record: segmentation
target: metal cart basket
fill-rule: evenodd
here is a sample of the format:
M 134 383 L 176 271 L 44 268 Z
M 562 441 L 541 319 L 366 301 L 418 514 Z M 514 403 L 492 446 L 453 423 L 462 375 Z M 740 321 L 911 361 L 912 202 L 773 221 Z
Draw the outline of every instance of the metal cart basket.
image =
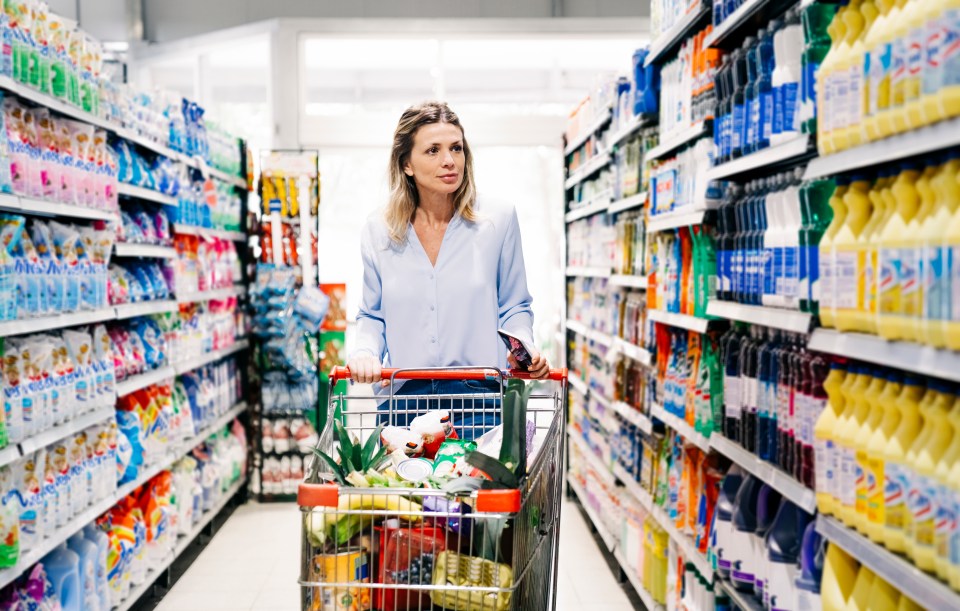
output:
M 535 388 L 527 405 L 526 439 L 534 438 L 535 455 L 531 455 L 517 489 L 488 489 L 451 493 L 436 488 L 358 487 L 323 481 L 301 483 L 297 496 L 302 516 L 301 611 L 361 611 L 375 608 L 383 611 L 453 609 L 462 611 L 553 610 L 556 605 L 558 546 L 562 486 L 567 370 L 551 370 L 545 391 Z M 447 368 L 419 370 L 383 370 L 389 385 L 382 396 L 331 395 L 326 426 L 320 437 L 318 449 L 343 461 L 336 421 L 342 423 L 358 453 L 380 423 L 405 425 L 412 417 L 448 409 L 455 432 L 466 438 L 498 435 L 506 379 L 526 377 L 522 373 L 489 368 Z M 331 372 L 330 388 L 351 376 L 348 369 L 340 367 Z M 403 395 L 397 393 L 399 383 L 411 384 Z

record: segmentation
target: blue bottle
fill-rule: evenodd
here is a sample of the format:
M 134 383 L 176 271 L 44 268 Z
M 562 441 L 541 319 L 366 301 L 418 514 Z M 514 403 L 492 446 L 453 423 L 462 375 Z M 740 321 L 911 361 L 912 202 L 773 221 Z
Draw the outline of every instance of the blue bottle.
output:
M 659 65 L 653 64 L 644 67 L 644 63 L 650 51 L 645 48 L 635 51 L 633 58 L 634 92 L 633 109 L 634 115 L 653 114 L 658 114 L 659 90 Z
M 731 552 L 730 581 L 737 590 L 752 593 L 754 588 L 756 569 L 753 541 L 757 525 L 757 504 L 762 486 L 762 482 L 751 475 L 747 475 L 737 493 L 732 521 L 734 526 L 733 531 L 732 542 L 730 546 Z
M 722 578 L 729 580 L 732 566 L 731 559 L 735 552 L 732 548 L 733 538 L 733 517 L 737 494 L 743 482 L 743 475 L 735 464 L 726 475 L 721 483 L 715 509 L 712 542 L 713 555 L 716 559 L 717 570 Z
M 799 563 L 800 569 L 800 575 L 795 582 L 798 598 L 798 609 L 821 609 L 820 592 L 820 587 L 825 557 L 825 541 L 816 530 L 816 522 L 812 521 L 807 525 L 802 538 Z
M 789 501 L 785 501 L 781 505 L 774 521 L 766 536 L 766 554 L 768 579 L 763 600 L 766 608 L 793 608 L 797 597 L 797 580 L 801 574 L 800 558 L 809 527 L 813 524 L 813 517 Z
M 747 37 L 741 48 L 733 53 L 731 60 L 733 64 L 733 121 L 731 138 L 732 142 L 731 151 L 731 158 L 738 158 L 744 154 L 746 141 L 746 118 L 747 108 L 746 91 L 748 80 L 747 66 L 748 50 L 753 41 L 753 37 Z
M 82 611 L 82 591 L 80 581 L 80 558 L 78 554 L 68 548 L 66 543 L 62 543 L 41 560 L 43 566 L 60 602 L 62 611 Z
M 776 407 L 775 403 L 780 341 L 779 334 L 775 331 L 770 331 L 769 340 L 764 343 L 760 350 L 758 375 L 760 386 L 757 437 L 756 441 L 757 455 L 762 459 L 768 461 L 772 460 L 770 438 L 771 422 Z
M 97 581 L 96 577 L 98 557 L 97 544 L 87 540 L 81 531 L 70 537 L 67 542 L 68 548 L 79 556 L 79 584 L 82 602 L 81 608 L 85 610 L 99 608 L 100 601 L 97 591 Z
M 760 116 L 760 104 L 759 91 L 760 67 L 759 42 L 765 34 L 765 29 L 761 28 L 757 34 L 757 40 L 751 39 L 751 45 L 747 51 L 748 60 L 747 65 L 746 106 L 746 120 L 744 154 L 749 154 L 755 151 L 757 147 Z
M 758 103 L 757 134 L 754 150 L 760 150 L 770 146 L 770 139 L 773 129 L 774 100 L 773 87 L 773 72 L 775 68 L 775 58 L 773 40 L 775 30 L 782 26 L 776 19 L 771 25 L 759 38 L 757 47 L 758 69 L 758 79 L 756 84 Z
M 773 524 L 778 511 L 781 507 L 782 495 L 768 485 L 763 485 L 758 496 L 757 515 L 757 526 L 751 541 L 752 549 L 756 564 L 756 568 L 754 584 L 754 595 L 762 601 L 768 578 L 768 566 L 765 539 Z

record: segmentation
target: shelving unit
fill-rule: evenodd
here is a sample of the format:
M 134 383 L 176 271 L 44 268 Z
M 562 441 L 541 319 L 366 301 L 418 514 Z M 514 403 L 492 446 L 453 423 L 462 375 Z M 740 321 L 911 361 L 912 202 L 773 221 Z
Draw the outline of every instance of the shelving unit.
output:
M 172 259 L 177 257 L 177 253 L 176 248 L 157 245 L 125 243 L 121 242 L 114 245 L 114 252 L 116 257 L 133 257 Z
M 641 600 L 647 611 L 663 611 L 664 607 L 656 602 L 651 595 L 643 586 L 638 577 L 630 568 L 627 562 L 618 549 L 614 551 L 614 556 L 628 580 Z
M 763 605 L 758 602 L 755 597 L 746 595 L 735 588 L 728 581 L 718 578 L 715 583 L 717 587 L 721 588 L 731 599 L 736 606 L 743 611 L 764 611 Z
M 614 535 L 608 531 L 590 505 L 586 494 L 574 477 L 568 476 L 567 481 L 569 489 L 573 491 L 580 500 L 580 504 L 609 551 L 613 551 L 616 546 L 616 539 Z
M 0 337 L 6 337 L 29 334 L 62 329 L 82 325 L 104 322 L 116 318 L 116 312 L 114 308 L 105 308 L 100 310 L 86 311 L 41 318 L 34 318 L 0 322 Z
M 599 115 L 593 122 L 565 147 L 564 152 L 564 157 L 568 156 L 577 150 L 585 143 L 599 130 L 612 120 L 612 109 L 608 108 L 604 112 Z
M 660 144 L 646 152 L 646 159 L 658 159 L 684 146 L 692 143 L 698 139 L 710 135 L 712 127 L 712 122 L 708 120 L 674 132 L 661 139 Z
M 610 285 L 627 288 L 642 289 L 648 289 L 648 280 L 646 276 L 641 276 L 617 274 L 612 274 L 609 281 Z
M 680 19 L 665 32 L 657 37 L 650 46 L 645 65 L 648 66 L 666 57 L 672 51 L 679 46 L 688 35 L 702 25 L 706 24 L 709 20 L 711 12 L 711 3 L 704 3 L 694 8 L 685 16 Z
M 710 316 L 743 322 L 783 330 L 794 333 L 809 333 L 813 318 L 811 314 L 798 311 L 777 308 L 747 305 L 731 302 L 725 302 L 714 299 L 708 302 L 706 313 Z
M 595 198 L 585 205 L 577 207 L 566 214 L 565 221 L 569 223 L 589 217 L 599 213 L 606 213 L 610 205 L 610 194 L 608 192 Z
M 652 215 L 650 216 L 646 226 L 646 230 L 648 234 L 702 224 L 707 214 L 707 210 L 685 210 L 674 212 Z
M 621 127 L 611 135 L 609 145 L 616 146 L 634 134 L 642 128 L 656 124 L 659 119 L 655 116 L 646 116 L 640 115 L 635 117 L 625 125 Z
M 809 135 L 804 134 L 787 142 L 766 148 L 746 156 L 715 166 L 707 171 L 707 179 L 712 180 L 726 180 L 743 177 L 752 173 L 762 172 L 768 174 L 779 168 L 793 166 L 816 156 Z
M 635 209 L 642 208 L 646 201 L 647 197 L 647 192 L 641 192 L 631 196 L 611 202 L 607 209 L 607 214 L 617 214 Z
M 118 184 L 118 194 L 121 196 L 173 207 L 176 207 L 180 204 L 177 198 L 154 190 L 124 183 Z
M 588 328 L 582 323 L 572 320 L 568 320 L 566 324 L 568 330 L 578 334 L 586 338 L 591 341 L 598 343 L 610 348 L 613 344 L 613 338 L 609 335 L 605 333 Z
M 847 333 L 825 328 L 818 328 L 813 331 L 809 344 L 810 350 L 831 354 L 956 382 L 960 382 L 960 352 L 934 348 L 909 342 L 890 342 L 878 336 L 856 333 Z
M 585 163 L 571 174 L 565 183 L 565 189 L 570 189 L 578 184 L 593 174 L 607 166 L 611 160 L 610 151 L 599 153 Z
M 568 383 L 570 387 L 577 391 L 581 396 L 586 397 L 589 393 L 589 389 L 585 382 L 581 379 L 575 375 L 571 375 L 568 379 Z
M 579 432 L 572 429 L 568 429 L 568 434 L 572 443 L 577 446 L 581 453 L 585 455 L 593 468 L 605 482 L 612 486 L 615 482 L 610 465 L 606 465 L 593 451 L 587 443 L 579 436 Z
M 156 300 L 115 306 L 116 318 L 120 320 L 140 316 L 172 312 L 178 311 L 179 305 L 177 301 L 173 300 Z
M 815 492 L 775 466 L 762 460 L 735 443 L 719 434 L 715 434 L 710 437 L 709 442 L 710 447 L 722 454 L 779 492 L 787 499 L 799 507 L 812 514 L 817 510 Z
M 653 358 L 649 351 L 641 347 L 628 342 L 620 338 L 615 338 L 615 347 L 624 355 L 648 367 L 652 365 Z
M 650 415 L 654 418 L 659 420 L 678 433 L 687 441 L 693 444 L 705 452 L 709 452 L 711 447 L 710 440 L 694 430 L 687 422 L 668 412 L 660 404 L 653 404 Z
M 637 409 L 627 404 L 620 401 L 615 401 L 610 404 L 612 409 L 626 421 L 636 426 L 642 431 L 647 434 L 652 434 L 653 427 L 652 422 L 648 417 Z
M 193 235 L 203 237 L 219 238 L 236 242 L 246 242 L 247 236 L 243 231 L 231 231 L 180 224 L 173 224 L 173 231 L 178 234 L 187 235 Z
M 61 440 L 69 437 L 93 425 L 105 422 L 115 416 L 115 406 L 111 403 L 110 405 L 99 407 L 29 438 L 19 443 L 19 451 L 16 458 L 22 457 Z M 9 462 L 1 462 L 4 457 L 0 454 L 0 464 L 9 464 Z
M 581 277 L 608 278 L 611 276 L 611 272 L 608 268 L 592 267 L 587 267 L 573 266 L 571 267 L 567 267 L 565 276 L 570 277 Z
M 766 24 L 772 19 L 782 14 L 791 6 L 796 4 L 796 0 L 745 0 L 733 13 L 729 15 L 708 34 L 704 41 L 704 47 L 732 50 L 739 46 L 745 37 L 756 32 L 758 24 Z
M 51 202 L 4 193 L 0 195 L 0 211 L 37 216 L 62 217 L 79 220 L 98 220 L 116 222 L 120 219 L 117 212 L 55 202 Z
M 233 297 L 239 297 L 246 294 L 246 288 L 242 285 L 235 285 L 232 287 L 217 289 L 212 289 L 195 293 L 188 293 L 177 297 L 178 303 L 190 303 L 213 300 L 221 300 Z
M 697 317 L 691 315 L 672 313 L 652 309 L 648 311 L 648 319 L 652 321 L 657 322 L 678 328 L 681 328 L 700 333 L 705 333 L 711 325 L 721 321 Z
M 238 339 L 233 345 L 220 349 L 208 352 L 199 356 L 173 364 L 173 368 L 177 375 L 181 375 L 189 372 L 237 353 L 249 347 L 249 340 L 245 339 Z
M 123 397 L 142 389 L 165 381 L 172 380 L 176 374 L 172 366 L 167 365 L 144 373 L 127 378 L 122 381 L 117 383 L 117 397 Z

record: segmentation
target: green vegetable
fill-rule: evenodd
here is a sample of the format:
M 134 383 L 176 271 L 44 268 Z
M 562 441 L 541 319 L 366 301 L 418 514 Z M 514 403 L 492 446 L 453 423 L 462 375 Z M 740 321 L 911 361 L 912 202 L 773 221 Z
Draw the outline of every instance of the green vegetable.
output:
M 499 456 L 499 460 L 519 477 L 525 476 L 526 468 L 526 427 L 527 405 L 532 389 L 532 385 L 528 385 L 522 380 L 512 378 L 506 381 L 506 387 L 502 405 L 503 437 Z
M 339 421 L 335 419 L 334 427 L 339 443 L 337 450 L 340 461 L 339 463 L 327 454 L 314 448 L 314 453 L 326 462 L 331 468 L 336 480 L 342 485 L 347 486 L 368 487 L 367 478 L 363 475 L 376 470 L 387 460 L 387 446 L 382 446 L 375 452 L 384 424 L 380 424 L 371 434 L 366 443 L 362 445 L 354 439 Z

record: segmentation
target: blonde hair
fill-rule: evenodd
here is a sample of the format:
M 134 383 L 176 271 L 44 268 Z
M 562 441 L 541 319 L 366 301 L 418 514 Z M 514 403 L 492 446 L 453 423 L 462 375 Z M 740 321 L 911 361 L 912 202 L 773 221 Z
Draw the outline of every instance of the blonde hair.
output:
M 389 167 L 390 195 L 385 217 L 391 240 L 396 244 L 402 244 L 407 240 L 408 225 L 412 220 L 419 204 L 419 194 L 415 180 L 403 171 L 413 148 L 415 135 L 422 126 L 437 123 L 448 123 L 459 128 L 463 137 L 462 141 L 465 161 L 462 181 L 459 187 L 453 194 L 454 209 L 465 221 L 476 222 L 475 206 L 476 192 L 473 176 L 472 154 L 458 117 L 444 102 L 429 101 L 410 107 L 402 114 L 394 135 Z

